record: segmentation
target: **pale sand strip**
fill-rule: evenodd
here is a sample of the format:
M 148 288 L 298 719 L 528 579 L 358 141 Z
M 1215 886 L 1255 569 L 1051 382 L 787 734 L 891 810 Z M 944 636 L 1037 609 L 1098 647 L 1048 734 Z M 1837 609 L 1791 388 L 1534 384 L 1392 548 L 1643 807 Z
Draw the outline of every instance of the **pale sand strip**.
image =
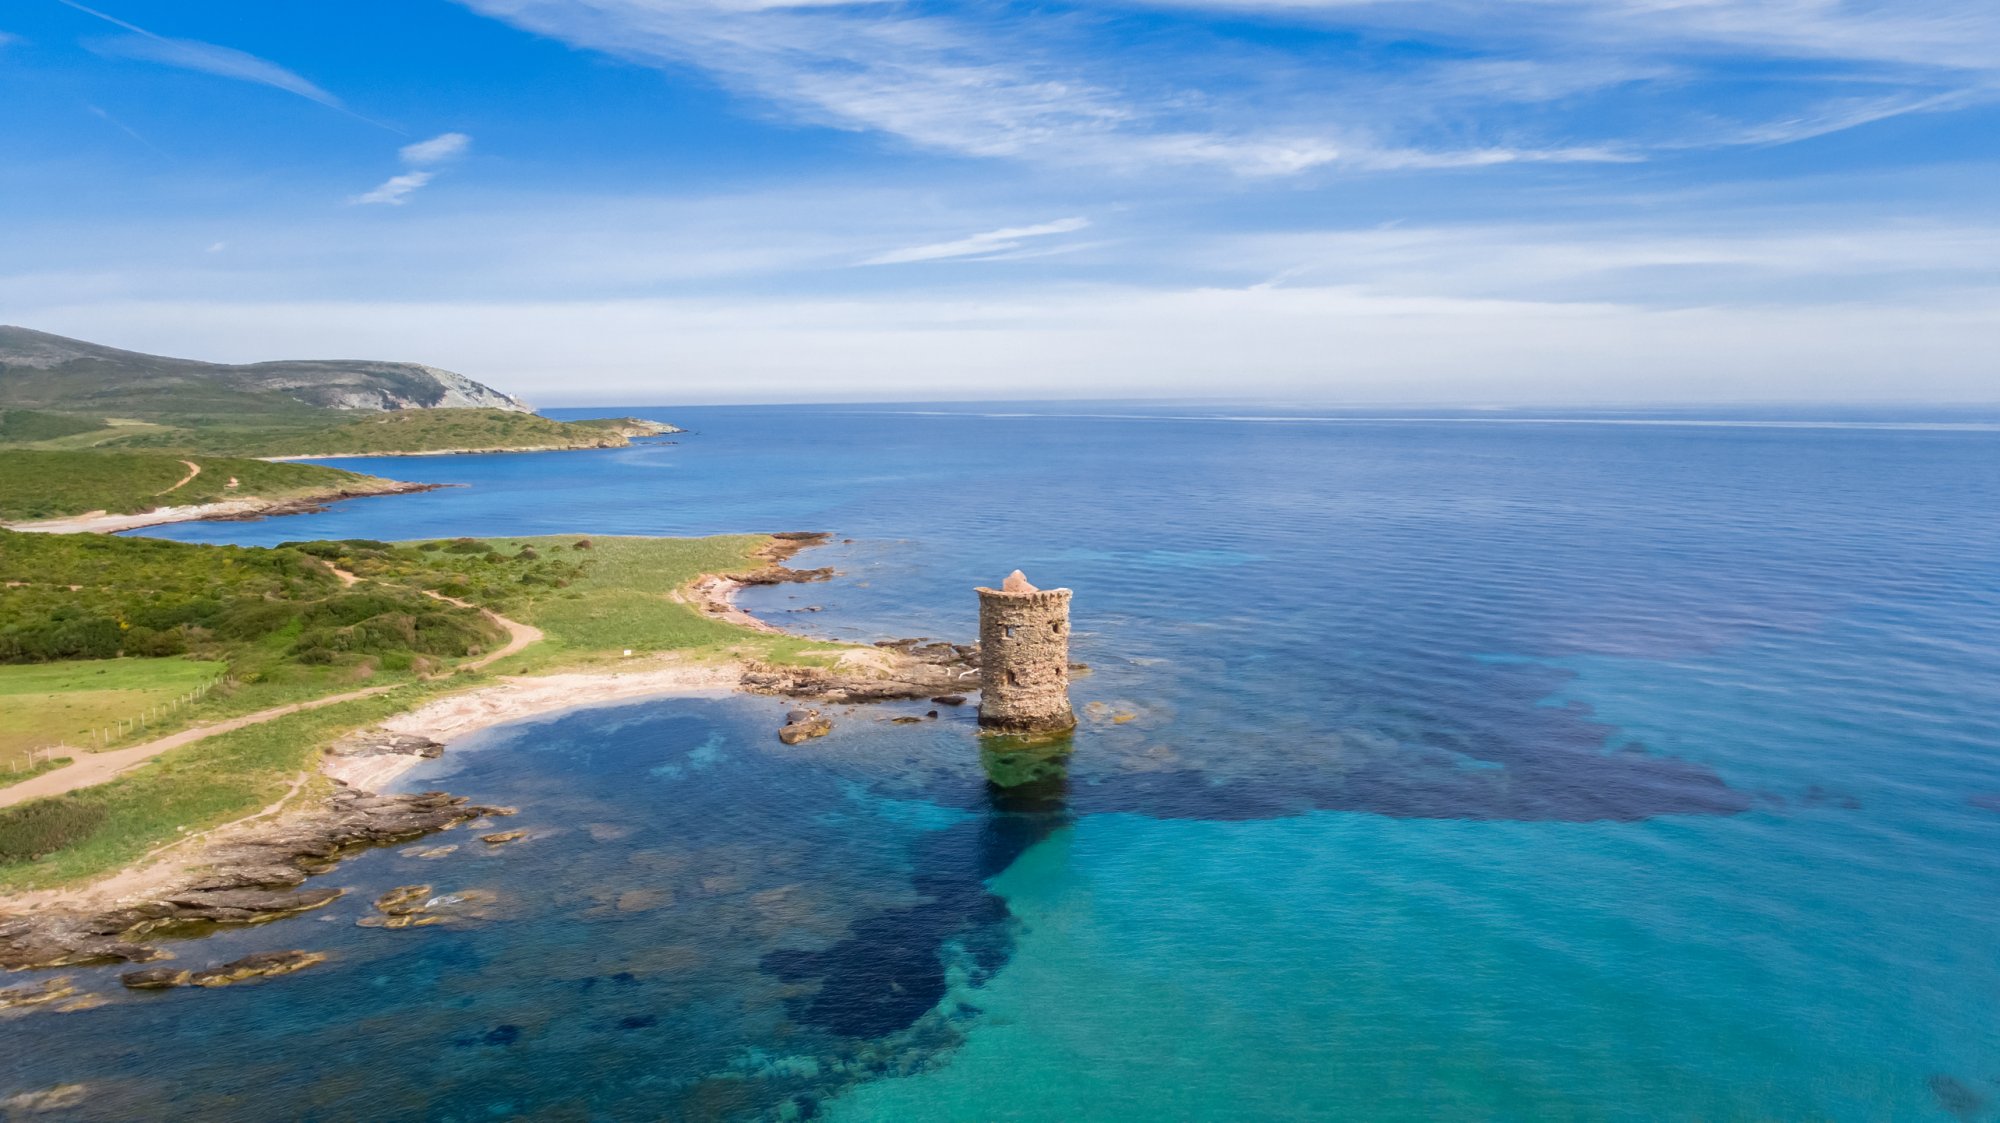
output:
M 530 718 L 545 717 L 580 708 L 651 697 L 724 696 L 737 689 L 745 668 L 734 661 L 696 663 L 676 660 L 650 663 L 627 670 L 604 672 L 577 672 L 503 679 L 496 684 L 445 697 L 383 721 L 375 727 L 396 734 L 420 736 L 446 744 L 480 730 Z M 321 762 L 324 774 L 356 788 L 376 792 L 424 759 L 406 754 L 365 757 L 327 757 Z
M 144 513 L 115 515 L 102 511 L 56 519 L 0 524 L 13 531 L 45 533 L 111 533 L 170 523 L 223 517 L 236 518 L 258 514 L 277 505 L 278 501 L 248 498 L 185 506 L 158 508 Z
M 734 662 L 694 663 L 668 659 L 616 671 L 567 673 L 507 679 L 435 701 L 385 720 L 377 728 L 449 742 L 493 726 L 589 707 L 652 697 L 724 697 L 738 688 L 743 666 Z M 290 803 L 313 775 L 309 770 L 277 802 L 248 816 L 174 841 L 116 872 L 87 884 L 5 895 L 0 901 L 11 913 L 48 908 L 91 910 L 142 901 L 202 865 L 207 851 L 254 836 L 272 816 L 290 813 Z M 320 757 L 320 771 L 329 778 L 363 790 L 378 791 L 424 759 L 408 754 L 370 757 Z M 305 704 L 301 709 L 346 700 L 344 696 Z M 210 727 L 189 733 L 212 734 L 223 730 Z

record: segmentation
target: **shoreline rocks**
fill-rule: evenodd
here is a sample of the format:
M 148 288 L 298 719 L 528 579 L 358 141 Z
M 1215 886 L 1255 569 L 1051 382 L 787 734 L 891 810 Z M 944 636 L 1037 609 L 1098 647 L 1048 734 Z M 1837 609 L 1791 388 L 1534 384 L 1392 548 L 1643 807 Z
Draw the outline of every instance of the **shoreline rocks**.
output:
M 326 954 L 296 950 L 255 953 L 215 967 L 197 970 L 161 968 L 149 968 L 123 974 L 119 981 L 128 988 L 138 990 L 158 990 L 189 986 L 209 988 L 227 986 L 248 980 L 290 974 L 325 961 Z
M 263 923 L 323 907 L 345 891 L 335 888 L 296 890 L 309 876 L 331 870 L 348 853 L 429 835 L 487 815 L 508 814 L 512 809 L 478 806 L 444 792 L 382 796 L 341 787 L 314 811 L 264 824 L 209 852 L 204 870 L 151 892 L 146 900 L 109 909 L 86 911 L 43 910 L 32 914 L 0 915 L 0 968 L 12 970 L 158 960 L 166 955 L 148 941 L 210 926 L 236 926 Z
M 979 647 L 911 638 L 877 642 L 875 656 L 865 661 L 844 661 L 831 667 L 752 664 L 742 675 L 741 686 L 745 691 L 839 704 L 925 699 L 964 698 L 959 692 L 978 675 Z
M 393 733 L 378 727 L 347 735 L 329 745 L 324 752 L 327 756 L 361 758 L 400 755 L 431 759 L 441 756 L 446 747 L 442 742 L 423 736 Z
M 793 710 L 787 716 L 787 724 L 779 730 L 778 737 L 785 745 L 798 745 L 807 740 L 823 737 L 832 732 L 832 721 L 817 710 Z

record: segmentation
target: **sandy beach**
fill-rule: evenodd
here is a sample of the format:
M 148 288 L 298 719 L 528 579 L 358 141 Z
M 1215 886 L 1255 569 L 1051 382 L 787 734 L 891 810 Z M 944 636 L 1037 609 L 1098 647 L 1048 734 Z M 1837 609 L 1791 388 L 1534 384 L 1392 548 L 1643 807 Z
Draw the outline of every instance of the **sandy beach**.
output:
M 511 722 L 554 715 L 574 709 L 660 696 L 720 696 L 738 689 L 745 666 L 732 661 L 698 663 L 676 660 L 660 660 L 617 671 L 564 673 L 505 678 L 496 684 L 449 696 L 381 722 L 376 728 L 389 733 L 427 738 L 447 745 L 474 732 Z M 423 759 L 408 755 L 374 756 L 322 758 L 322 773 L 342 783 L 364 790 L 379 791 Z
M 68 534 L 87 533 L 113 533 L 186 521 L 215 520 L 238 521 L 321 510 L 328 503 L 347 499 L 402 494 L 436 489 L 442 485 L 383 480 L 386 486 L 370 489 L 359 485 L 328 493 L 273 499 L 252 496 L 204 504 L 161 507 L 135 514 L 112 514 L 101 510 L 61 518 L 0 524 L 5 529 L 22 532 Z

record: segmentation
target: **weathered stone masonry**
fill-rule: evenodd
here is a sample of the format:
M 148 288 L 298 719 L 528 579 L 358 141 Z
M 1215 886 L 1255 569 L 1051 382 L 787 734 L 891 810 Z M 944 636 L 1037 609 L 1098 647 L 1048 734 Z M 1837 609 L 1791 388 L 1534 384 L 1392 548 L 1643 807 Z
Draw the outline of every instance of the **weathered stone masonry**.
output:
M 979 717 L 981 727 L 998 732 L 1035 733 L 1067 731 L 1076 725 L 1068 697 L 1069 679 L 1068 645 L 1070 589 L 1038 590 L 1017 570 L 998 590 L 980 587 L 981 699 Z

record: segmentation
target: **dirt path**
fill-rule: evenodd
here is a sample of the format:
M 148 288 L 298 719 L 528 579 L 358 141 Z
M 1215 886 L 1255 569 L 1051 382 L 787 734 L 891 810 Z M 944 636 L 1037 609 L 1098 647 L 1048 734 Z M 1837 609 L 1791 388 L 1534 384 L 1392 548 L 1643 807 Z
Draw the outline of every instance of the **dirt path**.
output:
M 394 688 L 390 684 L 274 708 L 191 729 L 129 748 L 98 753 L 83 753 L 71 764 L 0 790 L 0 809 L 30 800 L 54 796 L 103 783 L 160 754 L 210 737 L 301 711 L 375 695 Z M 545 637 L 540 629 L 510 619 L 466 601 L 425 590 L 426 596 L 462 607 L 474 608 L 507 631 L 510 640 L 500 649 L 459 665 L 458 669 L 478 670 L 516 653 Z M 352 586 L 361 578 L 337 567 L 328 566 L 344 585 Z
M 543 639 L 545 635 L 540 629 L 502 616 L 488 609 L 482 608 L 460 599 L 425 590 L 425 594 L 435 599 L 463 607 L 474 608 L 506 630 L 510 637 L 509 642 L 500 649 L 469 662 L 458 665 L 462 669 L 478 670 L 518 652 Z
M 217 735 L 303 711 L 380 694 L 392 689 L 394 685 L 383 685 L 264 710 L 175 733 L 131 748 L 95 753 L 80 753 L 72 764 L 4 788 L 0 788 L 0 808 L 36 799 L 56 796 L 111 780 L 120 774 L 163 753 Z
M 202 470 L 199 464 L 192 461 L 184 460 L 179 461 L 189 469 L 188 473 L 176 483 L 160 492 L 155 493 L 155 497 L 163 496 L 175 491 L 184 486 L 199 476 Z
M 427 597 L 461 607 L 475 609 L 509 633 L 510 641 L 499 650 L 459 665 L 459 669 L 478 670 L 520 651 L 544 638 L 544 633 L 538 628 L 501 616 L 494 612 L 462 599 L 451 597 L 429 590 L 421 590 Z M 329 563 L 328 567 L 344 586 L 351 587 L 362 579 L 357 575 Z

